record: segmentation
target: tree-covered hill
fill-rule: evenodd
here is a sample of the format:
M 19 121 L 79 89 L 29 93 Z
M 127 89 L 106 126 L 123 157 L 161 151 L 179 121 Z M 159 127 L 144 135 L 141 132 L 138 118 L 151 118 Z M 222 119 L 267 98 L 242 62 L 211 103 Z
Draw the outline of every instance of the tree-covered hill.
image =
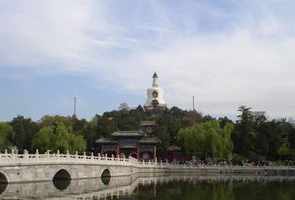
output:
M 161 111 L 157 113 L 145 112 L 141 105 L 134 109 L 128 109 L 124 108 L 103 113 L 102 115 L 97 114 L 91 120 L 79 119 L 76 117 L 54 116 L 44 116 L 37 122 L 19 115 L 8 122 L 0 122 L 0 149 L 16 149 L 20 152 L 26 149 L 33 153 L 37 148 L 40 152 L 45 152 L 46 150 L 66 152 L 68 150 L 72 152 L 76 151 L 93 151 L 95 140 L 101 137 L 107 137 L 113 132 L 119 130 L 138 130 L 140 126 L 140 122 L 146 120 L 154 120 L 158 124 L 155 135 L 160 138 L 162 142 L 159 147 L 160 151 L 165 152 L 169 145 L 178 145 L 183 153 L 192 156 L 196 156 L 202 159 L 209 157 L 219 159 L 246 158 L 254 160 L 260 160 L 265 159 L 269 160 L 290 159 L 295 159 L 295 129 L 293 125 L 283 120 L 270 120 L 263 116 L 258 116 L 247 107 L 241 106 L 238 111 L 238 120 L 234 122 L 225 117 L 216 119 L 208 115 L 204 116 L 196 111 L 188 111 L 175 107 Z

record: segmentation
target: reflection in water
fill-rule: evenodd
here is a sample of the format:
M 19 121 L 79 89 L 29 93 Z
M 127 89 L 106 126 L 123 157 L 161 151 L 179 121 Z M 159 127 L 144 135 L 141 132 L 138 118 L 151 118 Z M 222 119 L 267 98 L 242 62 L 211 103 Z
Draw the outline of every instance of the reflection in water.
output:
M 104 179 L 93 179 L 73 180 L 69 182 L 44 182 L 38 183 L 8 184 L 6 189 L 0 195 L 0 199 L 48 199 L 52 198 L 57 199 L 122 199 L 159 200 L 190 200 L 192 199 L 199 200 L 288 200 L 295 199 L 295 192 L 293 189 L 295 185 L 293 178 L 283 177 L 262 177 L 254 176 L 250 177 L 242 176 L 209 176 L 177 175 L 152 177 L 152 174 L 140 175 L 142 176 L 113 177 L 107 180 L 107 185 Z
M 137 191 L 132 195 L 133 199 L 137 199 L 146 200 L 151 199 L 172 200 L 176 200 L 180 199 L 185 200 L 192 200 L 190 199 L 199 200 L 259 200 L 291 200 L 295 199 L 295 192 L 293 189 L 295 185 L 294 182 L 282 181 L 284 182 L 277 181 L 273 182 L 263 181 L 223 181 L 219 182 L 213 181 L 208 180 L 208 181 L 195 182 L 183 181 L 174 181 L 167 183 L 157 185 L 155 189 L 150 186 L 146 186 L 138 187 Z

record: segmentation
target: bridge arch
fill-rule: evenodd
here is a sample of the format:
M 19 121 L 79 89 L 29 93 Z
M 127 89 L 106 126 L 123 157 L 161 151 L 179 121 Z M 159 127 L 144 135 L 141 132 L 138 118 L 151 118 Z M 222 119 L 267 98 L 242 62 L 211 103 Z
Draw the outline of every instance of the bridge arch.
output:
M 54 176 L 52 181 L 53 181 L 54 186 L 58 189 L 62 191 L 66 189 L 67 189 L 71 182 L 71 177 L 70 173 L 66 170 L 65 169 L 61 169 L 57 172 L 56 172 Z
M 2 172 L 0 172 L 0 184 L 7 184 L 8 182 L 7 176 Z
M 103 169 L 101 173 L 101 177 L 111 177 L 111 170 L 107 168 L 105 169 Z
M 60 170 L 56 172 L 53 178 L 53 180 L 71 180 L 71 176 L 69 172 L 68 171 L 64 169 L 60 169 Z
M 101 180 L 104 185 L 109 185 L 111 177 L 111 173 L 110 169 L 106 168 L 108 169 L 103 169 L 101 175 Z
M 2 172 L 0 172 L 0 194 L 2 194 L 6 189 L 8 184 L 8 180 L 6 175 Z

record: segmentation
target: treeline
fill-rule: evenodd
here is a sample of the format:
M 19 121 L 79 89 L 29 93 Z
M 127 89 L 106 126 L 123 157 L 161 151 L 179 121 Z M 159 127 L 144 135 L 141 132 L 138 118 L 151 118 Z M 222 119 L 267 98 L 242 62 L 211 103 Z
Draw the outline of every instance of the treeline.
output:
M 201 159 L 224 159 L 228 160 L 235 159 L 266 160 L 276 160 L 295 159 L 295 128 L 285 120 L 268 120 L 265 116 L 255 114 L 250 108 L 243 106 L 239 108 L 238 120 L 235 123 L 226 117 L 216 119 L 209 116 L 205 116 L 195 111 L 187 111 L 174 107 L 158 113 L 158 114 L 145 112 L 141 105 L 134 109 L 122 109 L 104 113 L 101 115 L 95 115 L 92 120 L 79 119 L 75 117 L 53 116 L 44 116 L 38 121 L 34 121 L 29 118 L 18 116 L 8 122 L 0 122 L 0 150 L 9 149 L 16 149 L 20 152 L 27 150 L 33 153 L 37 148 L 41 153 L 49 150 L 53 152 L 59 150 L 64 153 L 68 150 L 73 153 L 77 151 L 81 152 L 85 151 L 87 152 L 94 151 L 95 141 L 101 137 L 107 137 L 113 132 L 119 130 L 135 130 L 139 129 L 141 120 L 155 120 L 158 125 L 155 134 L 163 141 L 159 147 L 160 153 L 165 152 L 168 146 L 173 144 L 181 147 L 183 153 L 187 155 L 195 156 Z

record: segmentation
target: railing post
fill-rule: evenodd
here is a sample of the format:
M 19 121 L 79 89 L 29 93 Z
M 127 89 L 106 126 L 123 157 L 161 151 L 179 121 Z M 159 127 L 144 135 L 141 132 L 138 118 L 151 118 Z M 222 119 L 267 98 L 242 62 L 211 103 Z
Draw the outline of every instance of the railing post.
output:
M 84 160 L 86 160 L 86 152 L 84 152 L 83 155 Z
M 101 160 L 101 155 L 102 154 L 98 153 L 98 160 Z
M 114 154 L 111 155 L 111 160 L 114 160 Z
M 78 151 L 75 151 L 75 158 L 78 159 Z
M 14 149 L 12 149 L 11 152 L 12 159 L 15 159 L 16 157 Z
M 57 154 L 56 155 L 58 160 L 60 157 L 60 152 L 61 151 L 57 150 Z
M 4 155 L 5 153 L 5 158 L 9 157 L 8 156 L 7 148 L 6 150 L 5 148 Z
M 47 158 L 50 158 L 50 151 L 48 149 L 46 152 Z
M 29 158 L 28 153 L 28 152 L 25 148 L 24 153 L 24 159 L 27 160 Z
M 38 149 L 36 149 L 35 153 L 35 157 L 38 161 L 39 159 L 39 153 Z
M 69 158 L 70 158 L 70 153 L 68 149 L 66 152 L 66 157 Z
M 94 155 L 92 151 L 91 153 L 91 160 L 95 159 L 94 158 Z

